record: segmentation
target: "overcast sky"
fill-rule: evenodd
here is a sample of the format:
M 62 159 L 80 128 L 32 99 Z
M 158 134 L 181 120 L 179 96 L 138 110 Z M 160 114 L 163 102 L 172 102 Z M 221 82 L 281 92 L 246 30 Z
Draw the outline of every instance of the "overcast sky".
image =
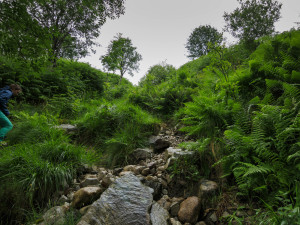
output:
M 225 25 L 223 17 L 224 12 L 231 12 L 239 6 L 237 0 L 125 0 L 125 14 L 114 20 L 109 20 L 102 26 L 100 36 L 97 40 L 101 47 L 96 48 L 96 54 L 93 54 L 79 61 L 87 62 L 96 68 L 103 70 L 100 59 L 99 61 L 100 56 L 104 55 L 110 42 L 117 33 L 122 33 L 124 37 L 131 38 L 133 46 L 137 47 L 137 51 L 141 54 L 143 58 L 140 62 L 140 70 L 134 73 L 133 78 L 125 73 L 125 77 L 135 84 L 144 76 L 149 68 L 164 61 L 168 64 L 170 64 L 177 68 L 189 61 L 185 45 L 189 36 L 195 28 L 201 25 L 209 25 L 217 29 L 220 33 Z M 295 22 L 300 22 L 300 0 L 280 0 L 283 4 L 281 11 L 281 18 L 275 25 L 277 31 L 282 32 L 296 26 Z M 224 36 L 227 37 L 229 42 L 235 42 L 231 35 L 224 32 Z

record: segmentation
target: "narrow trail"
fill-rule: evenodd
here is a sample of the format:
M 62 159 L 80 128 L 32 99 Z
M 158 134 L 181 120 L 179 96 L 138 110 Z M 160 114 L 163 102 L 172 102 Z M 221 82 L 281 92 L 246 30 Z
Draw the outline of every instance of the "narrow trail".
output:
M 131 156 L 130 160 L 130 165 L 120 168 L 110 169 L 95 166 L 86 169 L 84 174 L 74 180 L 73 186 L 58 195 L 56 201 L 57 205 L 46 212 L 40 225 L 57 224 L 63 224 L 66 212 L 74 208 L 78 210 L 82 216 L 77 225 L 99 224 L 108 225 L 145 225 L 149 224 L 156 225 L 185 225 L 194 224 L 198 225 L 223 224 L 228 224 L 228 222 L 220 222 L 222 217 L 236 217 L 235 221 L 240 220 L 245 224 L 251 224 L 250 221 L 255 212 L 247 207 L 238 210 L 238 205 L 228 204 L 232 199 L 227 195 L 223 195 L 218 204 L 218 208 L 216 208 L 215 200 L 220 196 L 219 191 L 219 185 L 214 181 L 202 179 L 196 182 L 192 182 L 179 176 L 172 176 L 169 169 L 176 161 L 182 157 L 193 157 L 193 152 L 184 151 L 176 146 L 180 143 L 188 139 L 175 129 L 162 126 L 159 134 L 149 138 L 149 148 L 141 149 L 136 149 Z M 224 208 L 220 213 L 220 207 Z

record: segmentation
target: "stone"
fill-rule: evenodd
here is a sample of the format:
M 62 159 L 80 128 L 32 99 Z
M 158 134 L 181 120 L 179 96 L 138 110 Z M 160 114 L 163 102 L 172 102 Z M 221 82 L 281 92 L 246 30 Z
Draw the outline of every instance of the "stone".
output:
M 74 193 L 73 202 L 72 200 L 71 206 L 75 208 L 80 208 L 82 207 L 90 204 L 97 199 L 98 199 L 103 191 L 100 187 L 84 187 L 86 188 L 81 188 L 81 189 Z
M 135 150 L 134 150 L 132 154 L 131 155 L 134 159 L 138 161 L 141 160 L 145 160 L 151 158 L 153 154 L 153 150 L 152 150 L 148 148 L 139 148 Z
M 203 221 L 201 221 L 195 224 L 196 225 L 205 225 L 207 224 Z
M 128 165 L 124 167 L 123 170 L 124 171 L 132 171 L 133 173 L 135 166 L 136 165 Z
M 165 171 L 165 166 L 159 166 L 157 169 L 157 171 Z
M 57 200 L 58 205 L 62 205 L 66 202 L 69 202 L 69 200 L 67 196 L 63 195 L 58 199 L 58 202 Z
M 67 124 L 60 124 L 62 125 L 55 126 L 55 128 L 64 130 L 66 132 L 70 134 L 75 134 L 78 130 L 76 126 L 75 125 Z
M 65 215 L 67 210 L 67 208 L 63 206 L 55 206 L 48 210 L 43 216 L 43 224 L 50 225 L 60 225 L 65 223 L 66 221 Z
M 158 204 L 168 211 L 170 210 L 171 202 L 171 201 L 167 195 L 164 195 L 162 198 L 157 201 Z
M 116 168 L 114 169 L 113 170 L 113 175 L 117 176 L 121 171 L 122 173 L 123 168 Z
M 80 186 L 81 188 L 85 187 L 90 186 L 96 185 L 94 186 L 100 185 L 100 181 L 95 177 L 96 178 L 92 177 L 90 177 L 86 178 L 82 183 L 81 181 Z
M 137 177 L 131 174 L 128 174 L 118 178 L 112 183 L 108 189 L 104 191 L 100 198 L 91 205 L 88 211 L 80 220 L 77 225 L 86 225 L 90 224 L 105 225 L 109 224 L 136 225 L 149 225 L 151 224 L 149 212 L 153 199 L 152 194 L 153 190 L 143 185 Z
M 169 149 L 168 147 L 164 153 L 164 159 L 166 160 L 171 157 L 173 157 L 175 152 L 181 152 L 182 150 L 183 149 L 178 149 L 171 147 L 169 147 Z
M 158 200 L 160 198 L 162 191 L 162 185 L 158 180 L 153 178 L 154 179 L 150 180 L 146 179 L 151 177 L 149 176 L 147 176 L 145 181 L 144 184 L 149 187 L 153 189 L 154 190 L 153 194 L 153 198 L 154 200 Z
M 151 136 L 149 139 L 149 143 L 152 148 L 154 149 L 154 153 L 160 153 L 171 145 L 171 143 L 169 141 L 165 140 L 158 136 Z
M 157 162 L 155 161 L 153 161 L 147 164 L 147 166 L 148 168 L 153 169 L 155 167 L 156 167 Z
M 142 170 L 146 168 L 144 166 L 140 166 L 138 165 L 134 167 L 133 171 L 135 175 L 137 175 L 141 174 Z
M 135 174 L 131 171 L 123 171 L 118 175 L 121 176 L 122 176 L 130 174 Z
M 178 214 L 180 207 L 180 203 L 178 202 L 173 202 L 172 204 L 171 202 L 170 208 L 170 212 L 171 216 L 175 217 L 179 215 Z
M 167 219 L 168 221 L 169 217 L 169 214 L 167 210 L 162 207 L 157 203 L 155 203 L 152 205 L 150 217 L 151 219 L 151 224 L 154 225 L 168 225 Z
M 146 176 L 150 174 L 150 169 L 148 168 L 146 168 L 142 170 L 141 174 L 144 176 Z
M 218 220 L 216 213 L 212 213 L 209 218 L 209 220 L 213 222 L 214 223 L 216 223 Z
M 239 218 L 248 216 L 247 212 L 243 210 L 237 210 L 236 212 L 236 216 L 239 217 Z
M 100 180 L 101 180 L 107 175 L 107 171 L 103 170 L 101 171 L 99 171 L 98 174 L 97 178 Z
M 205 195 L 208 194 L 213 193 L 218 189 L 218 185 L 217 183 L 213 181 L 207 180 L 203 179 L 205 180 L 200 181 L 200 184 L 199 191 L 201 195 Z
M 113 176 L 111 174 L 107 174 L 107 176 L 106 176 L 102 179 L 101 184 L 104 188 L 108 188 L 109 186 L 114 180 Z
M 170 221 L 171 225 L 182 225 L 181 222 L 173 218 L 170 218 Z
M 86 213 L 90 207 L 90 205 L 89 205 L 87 206 L 86 206 L 80 209 L 79 211 L 81 215 L 87 214 Z
M 201 200 L 202 201 L 202 205 L 204 205 L 208 208 L 209 208 L 213 207 L 211 199 L 215 196 L 218 189 L 218 185 L 216 182 L 204 179 L 200 181 L 200 184 L 198 190 L 198 196 Z
M 192 223 L 192 224 L 196 223 L 198 219 L 198 215 L 200 210 L 200 200 L 198 197 L 194 196 L 191 196 L 193 197 L 189 197 L 180 204 L 180 208 L 178 213 L 178 217 L 181 222 L 186 223 Z

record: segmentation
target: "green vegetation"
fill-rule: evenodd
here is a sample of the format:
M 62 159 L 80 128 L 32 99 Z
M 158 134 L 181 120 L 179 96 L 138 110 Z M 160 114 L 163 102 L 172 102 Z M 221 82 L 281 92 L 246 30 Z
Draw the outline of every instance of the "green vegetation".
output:
M 194 59 L 198 58 L 203 55 L 205 55 L 209 52 L 208 43 L 216 43 L 220 44 L 222 41 L 222 34 L 217 31 L 218 30 L 208 25 L 204 26 L 200 26 L 194 29 L 187 41 L 186 47 L 189 53 L 188 57 L 192 59 Z
M 127 72 L 132 76 L 133 76 L 133 71 L 137 71 L 139 67 L 139 66 L 138 62 L 142 60 L 142 56 L 136 51 L 136 47 L 133 47 L 132 42 L 129 38 L 124 38 L 119 32 L 110 43 L 107 49 L 107 53 L 101 57 L 101 60 L 103 65 L 108 71 L 112 71 L 113 72 L 117 70 L 120 71 L 120 82 L 122 79 L 124 74 Z
M 112 41 L 107 54 L 101 58 L 109 71 L 120 70 L 120 75 L 102 72 L 85 63 L 79 63 L 75 59 L 85 54 L 81 47 L 91 47 L 93 38 L 99 34 L 91 28 L 98 28 L 109 18 L 123 14 L 123 1 L 114 1 L 115 5 L 106 5 L 101 1 L 79 1 L 82 6 L 80 13 L 91 15 L 91 26 L 84 26 L 65 35 L 60 28 L 50 24 L 46 27 L 32 17 L 48 8 L 46 1 L 23 1 L 18 4 L 8 1 L 1 1 L 0 46 L 0 87 L 13 83 L 19 83 L 23 89 L 23 94 L 9 103 L 14 128 L 6 138 L 10 146 L 0 149 L 0 216 L 2 224 L 24 224 L 47 206 L 56 204 L 50 200 L 61 191 L 65 190 L 87 165 L 104 165 L 112 168 L 126 164 L 129 156 L 136 148 L 147 146 L 147 137 L 158 132 L 162 122 L 179 127 L 182 132 L 196 141 L 181 143 L 180 147 L 195 152 L 192 158 L 183 158 L 175 162 L 168 170 L 174 176 L 184 176 L 192 182 L 201 178 L 220 180 L 221 188 L 236 187 L 238 198 L 249 203 L 255 202 L 260 208 L 254 219 L 258 225 L 262 220 L 268 224 L 299 224 L 300 172 L 300 31 L 295 29 L 271 36 L 274 22 L 278 20 L 281 4 L 275 1 L 239 1 L 243 7 L 232 14 L 224 13 L 227 26 L 241 41 L 229 47 L 209 37 L 209 31 L 201 40 L 202 51 L 191 58 L 198 58 L 177 68 L 164 62 L 151 67 L 136 87 L 123 77 L 124 72 L 136 70 L 140 57 L 132 46 L 130 39 L 122 38 Z M 248 33 L 251 27 L 244 23 L 246 12 L 263 14 L 260 10 L 273 10 L 267 22 L 253 23 L 258 30 L 253 33 Z M 59 1 L 55 12 L 64 15 L 79 4 L 68 1 Z M 77 131 L 70 135 L 56 126 L 66 123 L 77 125 Z M 78 213 L 70 211 L 67 222 L 71 224 L 78 220 Z M 62 37 L 66 38 L 57 46 L 51 45 L 50 40 L 54 41 Z M 101 8 L 97 15 L 90 6 L 95 5 Z M 117 51 L 112 55 L 112 48 L 115 43 Z M 12 29 L 11 35 L 5 35 L 8 29 Z M 219 36 L 210 26 L 212 34 Z M 121 46 L 130 49 L 127 53 Z M 76 10 L 68 14 L 75 16 Z M 138 60 L 130 59 L 134 54 Z M 235 214 L 229 220 L 237 219 Z M 69 9 L 65 4 L 73 4 Z M 11 14 L 12 10 L 16 11 L 15 16 Z M 86 40 L 80 38 L 84 33 Z M 192 52 L 196 49 L 190 45 Z M 49 15 L 39 19 L 47 19 Z

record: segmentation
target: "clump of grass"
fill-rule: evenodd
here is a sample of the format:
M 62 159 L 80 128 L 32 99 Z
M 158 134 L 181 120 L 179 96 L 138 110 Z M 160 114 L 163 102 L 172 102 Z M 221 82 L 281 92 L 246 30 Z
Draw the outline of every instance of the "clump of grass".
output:
M 151 134 L 157 132 L 159 121 L 148 113 L 137 106 L 129 103 L 125 100 L 119 100 L 111 102 L 102 101 L 99 105 L 95 106 L 93 110 L 89 112 L 83 117 L 77 121 L 76 121 L 80 131 L 80 139 L 82 143 L 97 146 L 100 150 L 106 154 L 107 163 L 112 166 L 118 164 L 126 163 L 126 160 L 128 156 L 135 148 L 144 146 L 146 142 L 146 138 Z
M 15 218 L 22 220 L 24 211 L 31 210 L 32 207 L 44 207 L 51 198 L 53 194 L 66 188 L 71 184 L 72 180 L 75 176 L 77 171 L 83 163 L 91 163 L 92 156 L 88 154 L 82 147 L 78 147 L 65 143 L 61 143 L 58 141 L 50 141 L 43 143 L 34 145 L 26 144 L 17 145 L 3 149 L 0 156 L 0 177 L 1 181 L 0 186 L 1 191 L 0 196 L 0 212 L 1 218 Z
M 61 140 L 61 142 L 68 142 L 68 136 L 61 130 L 54 128 L 57 123 L 56 117 L 49 115 L 35 113 L 32 115 L 27 114 L 29 113 L 22 112 L 16 117 L 16 121 L 14 121 L 15 127 L 8 133 L 7 137 L 10 145 L 12 145 L 24 143 L 33 144 L 47 141 L 48 140 Z

